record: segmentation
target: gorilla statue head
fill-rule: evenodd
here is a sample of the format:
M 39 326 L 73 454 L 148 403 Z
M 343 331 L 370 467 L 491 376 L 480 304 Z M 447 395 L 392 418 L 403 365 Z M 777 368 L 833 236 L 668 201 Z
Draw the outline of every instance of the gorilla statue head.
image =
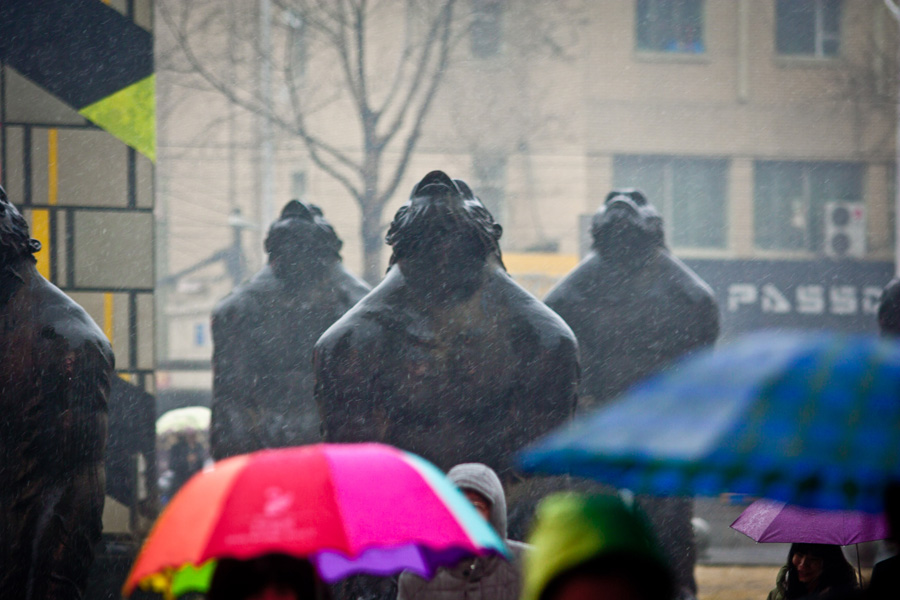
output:
M 466 296 L 480 284 L 484 263 L 494 259 L 502 268 L 502 259 L 499 245 L 502 229 L 464 181 L 452 179 L 441 171 L 432 171 L 414 186 L 409 201 L 398 210 L 387 234 L 386 241 L 394 249 L 389 264 L 398 265 L 409 283 L 427 287 L 437 298 L 447 292 L 453 297 Z
M 340 251 L 342 243 L 331 226 L 324 217 L 320 208 L 311 204 L 307 205 L 297 200 L 291 200 L 283 209 L 279 218 L 270 228 L 265 241 L 265 249 L 269 256 L 269 263 L 278 278 L 287 278 L 300 275 L 306 276 L 328 265 L 341 261 Z
M 24 218 L 9 200 L 4 189 L 0 186 L 0 267 L 4 267 L 24 258 L 29 259 L 33 262 L 37 262 L 33 255 L 41 249 L 40 242 L 29 237 L 28 224 Z
M 639 266 L 656 249 L 664 247 L 664 236 L 662 219 L 658 212 L 647 200 L 641 191 L 630 188 L 612 190 L 607 196 L 603 205 L 593 217 L 591 231 L 593 242 L 592 246 L 603 259 L 622 266 Z

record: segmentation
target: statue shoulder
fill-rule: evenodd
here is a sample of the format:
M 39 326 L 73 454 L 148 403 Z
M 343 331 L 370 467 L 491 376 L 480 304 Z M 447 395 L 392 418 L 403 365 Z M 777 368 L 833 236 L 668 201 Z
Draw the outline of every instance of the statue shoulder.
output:
M 336 352 L 341 348 L 347 348 L 348 344 L 355 350 L 367 344 L 374 344 L 385 329 L 385 319 L 390 313 L 384 300 L 382 291 L 377 288 L 360 300 L 326 330 L 319 338 L 315 346 L 315 352 L 330 354 Z
M 590 297 L 591 289 L 597 286 L 600 279 L 600 273 L 602 269 L 601 261 L 598 255 L 592 251 L 570 272 L 549 291 L 545 298 L 545 303 L 555 310 L 579 302 L 585 298 Z
M 111 369 L 114 361 L 111 345 L 98 325 L 84 309 L 55 285 L 41 277 L 33 280 L 31 286 L 31 292 L 35 318 L 34 326 L 40 339 L 52 344 L 64 341 L 69 348 L 89 354 L 97 354 L 101 361 Z
M 270 267 L 266 265 L 248 280 L 240 284 L 214 306 L 212 313 L 213 321 L 220 320 L 236 320 L 263 309 L 263 300 L 280 291 L 279 283 L 272 272 Z
M 578 347 L 574 333 L 561 316 L 518 284 L 505 271 L 498 271 L 488 286 L 497 290 L 497 294 L 502 300 L 496 308 L 507 311 L 512 326 L 519 334 L 526 335 L 541 343 L 541 347 L 567 347 L 573 350 Z
M 372 288 L 364 281 L 351 273 L 340 263 L 336 266 L 336 274 L 334 278 L 340 291 L 345 295 L 350 302 L 354 304 L 358 302 L 370 292 Z
M 669 280 L 675 282 L 678 288 L 691 302 L 704 305 L 716 305 L 715 295 L 711 287 L 687 265 L 669 252 L 660 253 L 660 261 L 669 272 Z

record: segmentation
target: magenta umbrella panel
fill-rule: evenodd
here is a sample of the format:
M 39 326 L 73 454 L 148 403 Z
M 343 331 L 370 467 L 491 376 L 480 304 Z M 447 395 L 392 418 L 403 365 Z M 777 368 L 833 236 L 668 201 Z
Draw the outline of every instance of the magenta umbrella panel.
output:
M 811 543 L 846 545 L 885 539 L 889 534 L 887 522 L 883 514 L 874 514 L 858 511 L 826 510 L 805 508 L 766 499 L 754 501 L 730 526 L 758 542 Z

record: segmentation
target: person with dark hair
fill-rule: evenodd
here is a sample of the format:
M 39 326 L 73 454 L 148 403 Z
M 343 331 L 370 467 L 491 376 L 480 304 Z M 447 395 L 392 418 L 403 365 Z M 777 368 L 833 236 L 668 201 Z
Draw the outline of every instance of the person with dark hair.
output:
M 322 581 L 309 561 L 282 554 L 271 554 L 248 560 L 240 560 L 227 558 L 219 560 L 214 573 L 206 596 L 207 600 L 332 600 L 327 586 Z
M 878 324 L 881 335 L 885 337 L 900 337 L 900 278 L 894 278 L 884 287 L 880 299 L 877 315 Z
M 177 438 L 170 451 L 169 458 L 169 465 L 173 475 L 171 490 L 173 495 L 179 489 L 196 473 L 202 469 L 207 458 L 205 449 L 198 439 L 196 431 L 190 429 L 176 434 Z
M 776 578 L 776 587 L 768 594 L 768 600 L 790 600 L 800 598 L 822 598 L 843 597 L 858 589 L 857 575 L 854 569 L 844 556 L 839 546 L 826 544 L 793 543 L 790 548 L 786 564 L 781 567 Z
M 673 598 L 675 586 L 672 572 L 665 561 L 648 522 L 640 511 L 617 496 L 559 493 L 547 497 L 539 505 L 534 529 L 528 540 L 533 546 L 525 556 L 522 600 L 575 600 L 601 598 L 608 600 L 669 600 Z

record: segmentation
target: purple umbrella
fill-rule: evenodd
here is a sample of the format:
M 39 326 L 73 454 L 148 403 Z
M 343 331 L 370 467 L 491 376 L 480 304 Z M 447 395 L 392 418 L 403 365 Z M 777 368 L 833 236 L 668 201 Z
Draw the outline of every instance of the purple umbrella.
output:
M 889 535 L 887 523 L 883 514 L 874 514 L 856 511 L 826 510 L 804 508 L 766 499 L 754 501 L 730 526 L 758 542 L 777 542 L 792 543 L 796 542 L 847 545 L 885 539 Z

